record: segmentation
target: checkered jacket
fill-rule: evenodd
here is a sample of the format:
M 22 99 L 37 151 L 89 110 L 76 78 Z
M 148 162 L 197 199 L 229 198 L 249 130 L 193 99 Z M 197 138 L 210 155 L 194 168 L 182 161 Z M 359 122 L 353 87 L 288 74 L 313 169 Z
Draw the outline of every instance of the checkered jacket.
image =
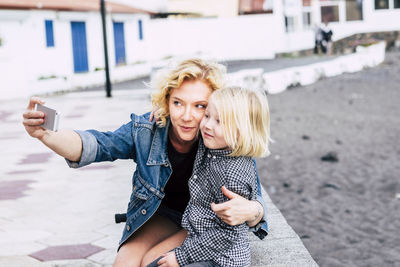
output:
M 226 267 L 246 266 L 250 266 L 250 247 L 248 237 L 248 227 L 246 223 L 235 226 L 231 226 L 223 222 L 211 209 L 211 203 L 222 203 L 229 199 L 222 194 L 221 187 L 224 185 L 230 190 L 250 200 L 255 200 L 257 193 L 257 177 L 253 159 L 250 157 L 231 157 L 227 155 L 232 151 L 222 150 L 211 150 L 205 147 L 201 139 L 200 140 L 192 175 L 189 181 L 190 199 L 182 218 L 182 226 L 188 231 L 188 235 L 183 244 L 175 249 L 175 252 L 178 263 L 182 266 L 195 262 L 208 261 L 212 261 L 218 265 Z

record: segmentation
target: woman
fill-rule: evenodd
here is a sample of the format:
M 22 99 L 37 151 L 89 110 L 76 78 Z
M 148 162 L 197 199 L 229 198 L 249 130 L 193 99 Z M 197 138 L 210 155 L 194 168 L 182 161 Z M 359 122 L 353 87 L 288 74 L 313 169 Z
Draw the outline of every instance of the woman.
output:
M 199 126 L 212 91 L 222 87 L 224 72 L 220 65 L 196 59 L 184 60 L 174 68 L 160 76 L 155 83 L 158 90 L 153 96 L 152 101 L 153 105 L 158 107 L 159 122 L 150 122 L 150 113 L 139 116 L 132 113 L 130 122 L 122 126 L 114 132 L 100 132 L 95 130 L 83 131 L 63 131 L 53 132 L 40 127 L 44 120 L 44 113 L 34 111 L 34 104 L 43 102 L 37 98 L 31 98 L 28 108 L 23 115 L 24 119 L 23 123 L 28 134 L 38 139 L 58 154 L 66 158 L 69 165 L 75 168 L 87 165 L 93 162 L 110 161 L 118 159 L 132 159 L 137 163 L 133 178 L 132 192 L 127 211 L 127 220 L 120 243 L 114 266 L 144 266 L 165 251 L 165 247 L 178 246 L 187 237 L 180 225 L 181 217 L 189 199 L 188 180 L 191 174 L 197 149 Z M 235 225 L 246 222 L 261 239 L 265 236 L 267 228 L 264 216 L 263 201 L 260 192 L 258 201 L 249 201 L 222 187 L 223 193 L 231 200 L 224 203 L 212 205 L 212 209 L 222 220 L 231 225 Z

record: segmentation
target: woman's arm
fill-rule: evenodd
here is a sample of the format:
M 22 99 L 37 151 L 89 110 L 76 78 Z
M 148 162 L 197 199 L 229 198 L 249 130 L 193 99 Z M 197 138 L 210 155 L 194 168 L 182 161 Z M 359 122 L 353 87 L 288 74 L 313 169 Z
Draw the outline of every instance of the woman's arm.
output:
M 45 118 L 43 112 L 37 111 L 34 110 L 36 104 L 44 104 L 44 101 L 36 97 L 32 97 L 26 110 L 23 114 L 23 124 L 28 134 L 33 137 L 36 138 L 52 150 L 61 156 L 71 161 L 79 161 L 82 153 L 82 142 L 80 136 L 76 132 L 69 130 L 64 130 L 56 132 L 46 129 L 40 126 L 44 123 Z

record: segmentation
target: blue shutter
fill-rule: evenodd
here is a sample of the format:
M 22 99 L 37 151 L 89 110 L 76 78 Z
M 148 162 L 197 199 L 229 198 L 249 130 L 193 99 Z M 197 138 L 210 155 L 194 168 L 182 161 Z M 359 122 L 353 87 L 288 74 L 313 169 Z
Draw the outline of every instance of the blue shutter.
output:
M 45 20 L 45 24 L 46 38 L 46 46 L 49 47 L 54 47 L 54 38 L 53 25 L 53 21 L 51 20 Z
M 125 48 L 124 28 L 124 24 L 119 22 L 113 22 L 114 40 L 115 51 L 115 55 L 116 65 L 118 65 L 126 63 Z
M 139 40 L 143 40 L 143 29 L 142 20 L 138 20 L 138 26 L 139 36 Z
M 86 31 L 85 22 L 71 22 L 72 44 L 73 51 L 74 67 L 74 72 L 78 73 L 81 72 L 87 72 L 88 70 L 88 59 L 87 52 Z

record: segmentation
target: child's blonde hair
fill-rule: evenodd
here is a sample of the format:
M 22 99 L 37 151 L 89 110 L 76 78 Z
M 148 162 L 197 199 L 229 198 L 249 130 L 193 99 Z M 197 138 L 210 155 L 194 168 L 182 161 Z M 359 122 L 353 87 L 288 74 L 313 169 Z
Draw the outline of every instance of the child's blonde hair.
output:
M 237 87 L 228 87 L 213 92 L 210 99 L 216 107 L 221 125 L 223 129 L 223 134 L 226 142 L 232 150 L 231 156 L 242 156 L 261 157 L 266 156 L 270 153 L 268 147 L 270 139 L 270 114 L 266 95 L 256 91 Z
M 199 80 L 207 84 L 213 91 L 221 88 L 224 84 L 224 77 L 226 70 L 223 65 L 213 62 L 197 58 L 193 58 L 184 60 L 169 68 L 162 69 L 151 82 L 151 87 L 158 89 L 157 91 L 152 94 L 152 106 L 158 108 L 157 115 L 161 120 L 159 124 L 161 126 L 165 126 L 167 117 L 169 116 L 169 110 L 168 101 L 172 90 L 181 86 L 184 81 L 190 80 L 194 81 Z

